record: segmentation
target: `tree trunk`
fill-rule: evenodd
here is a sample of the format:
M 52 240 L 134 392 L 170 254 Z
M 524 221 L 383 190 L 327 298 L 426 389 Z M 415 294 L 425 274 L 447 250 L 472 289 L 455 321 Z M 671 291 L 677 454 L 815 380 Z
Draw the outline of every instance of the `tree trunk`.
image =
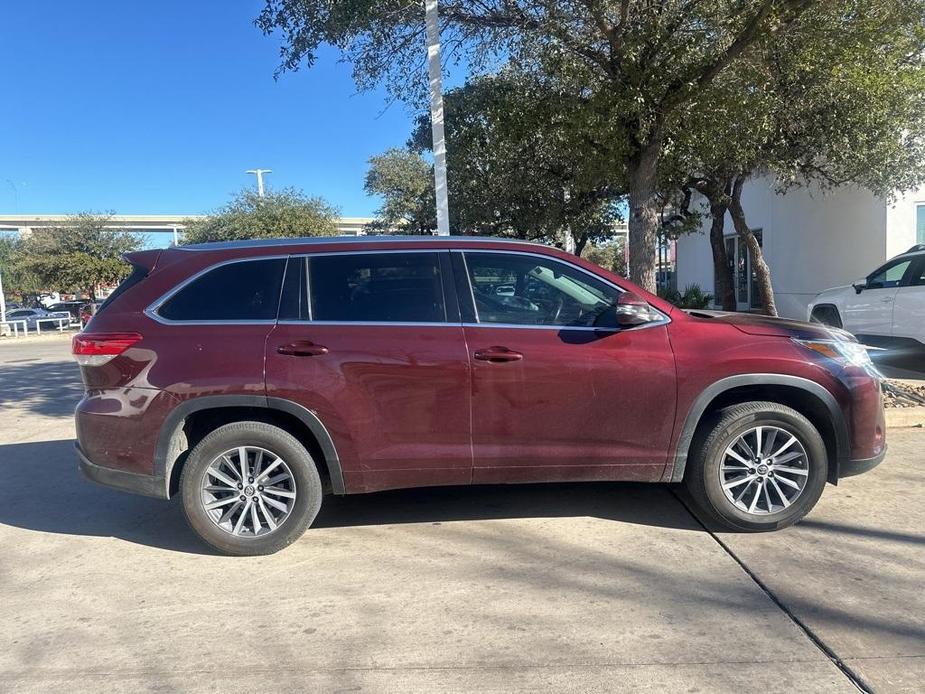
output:
M 710 233 L 710 239 L 714 268 L 715 285 L 714 290 L 717 303 L 721 306 L 724 311 L 736 311 L 736 303 L 733 282 L 733 274 L 726 251 L 724 232 L 724 224 L 727 205 L 723 202 L 710 203 L 710 211 L 712 219 Z
M 586 233 L 581 233 L 578 237 L 574 239 L 574 254 L 579 257 L 580 257 L 589 240 L 589 235 Z
M 764 312 L 770 316 L 778 316 L 773 293 L 770 270 L 763 257 L 762 251 L 754 234 L 748 226 L 741 202 L 741 195 L 746 176 L 738 176 L 733 185 L 729 208 L 733 223 L 740 240 L 746 243 L 751 261 L 752 269 L 756 276 L 757 283 Z
M 656 195 L 657 181 L 656 177 L 659 145 L 657 141 L 646 144 L 637 156 L 633 157 L 628 163 L 629 191 L 629 218 L 628 222 L 629 242 L 629 263 L 631 280 L 644 289 L 652 293 L 656 293 L 656 258 L 658 227 L 658 203 Z

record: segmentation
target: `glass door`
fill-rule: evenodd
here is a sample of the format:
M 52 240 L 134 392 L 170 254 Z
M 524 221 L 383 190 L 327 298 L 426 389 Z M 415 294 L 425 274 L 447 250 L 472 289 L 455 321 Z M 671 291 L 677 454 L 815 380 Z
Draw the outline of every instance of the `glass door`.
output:
M 738 311 L 747 311 L 761 307 L 756 275 L 754 271 L 751 256 L 747 249 L 747 245 L 737 236 L 730 236 L 725 238 L 727 258 L 733 268 L 733 283 Z M 762 246 L 762 229 L 752 230 L 761 248 Z

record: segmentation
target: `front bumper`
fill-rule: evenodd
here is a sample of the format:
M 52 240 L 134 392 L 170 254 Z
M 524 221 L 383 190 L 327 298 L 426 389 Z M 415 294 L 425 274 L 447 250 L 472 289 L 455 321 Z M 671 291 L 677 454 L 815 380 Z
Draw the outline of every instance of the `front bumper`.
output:
M 869 471 L 879 465 L 886 456 L 887 446 L 884 445 L 883 450 L 877 455 L 871 458 L 850 460 L 844 460 L 839 463 L 839 478 L 843 478 L 858 475 Z
M 89 460 L 81 450 L 79 444 L 75 443 L 75 448 L 79 462 L 79 470 L 85 478 L 96 483 L 130 493 L 164 499 L 168 498 L 166 492 L 166 486 L 162 478 L 123 471 L 96 465 Z

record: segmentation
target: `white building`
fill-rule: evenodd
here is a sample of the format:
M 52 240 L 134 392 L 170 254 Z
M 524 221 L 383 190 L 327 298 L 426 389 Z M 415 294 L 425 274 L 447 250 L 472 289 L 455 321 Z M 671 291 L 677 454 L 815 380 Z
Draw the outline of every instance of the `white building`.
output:
M 794 189 L 779 196 L 767 180 L 757 180 L 747 184 L 741 198 L 748 222 L 760 240 L 765 258 L 770 268 L 777 307 L 781 316 L 805 319 L 808 304 L 817 293 L 829 287 L 848 284 L 869 274 L 886 260 L 907 250 L 916 243 L 925 243 L 925 187 L 910 192 L 889 203 L 865 190 L 849 187 L 824 192 L 815 187 Z M 713 261 L 708 235 L 710 219 L 706 218 L 701 232 L 682 237 L 677 244 L 677 285 L 680 290 L 692 283 L 699 284 L 705 292 L 714 293 Z M 734 261 L 734 283 L 739 310 L 752 310 L 759 305 L 747 252 L 743 243 L 741 249 L 727 214 L 726 223 L 726 251 Z

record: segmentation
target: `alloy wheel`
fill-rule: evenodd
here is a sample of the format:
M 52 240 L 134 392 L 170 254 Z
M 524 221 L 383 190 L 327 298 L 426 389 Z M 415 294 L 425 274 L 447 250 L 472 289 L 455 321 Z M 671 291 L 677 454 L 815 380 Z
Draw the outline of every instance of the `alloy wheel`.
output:
M 264 448 L 253 446 L 240 446 L 224 452 L 212 461 L 203 475 L 200 486 L 202 507 L 212 522 L 225 532 L 238 537 L 260 537 L 276 531 L 289 517 L 296 501 L 297 491 L 295 479 L 287 463 L 279 456 Z
M 765 515 L 779 512 L 791 506 L 803 492 L 809 476 L 809 461 L 805 448 L 796 435 L 778 426 L 756 426 L 740 434 L 724 451 L 719 474 L 723 491 L 727 499 L 740 510 L 750 514 Z

